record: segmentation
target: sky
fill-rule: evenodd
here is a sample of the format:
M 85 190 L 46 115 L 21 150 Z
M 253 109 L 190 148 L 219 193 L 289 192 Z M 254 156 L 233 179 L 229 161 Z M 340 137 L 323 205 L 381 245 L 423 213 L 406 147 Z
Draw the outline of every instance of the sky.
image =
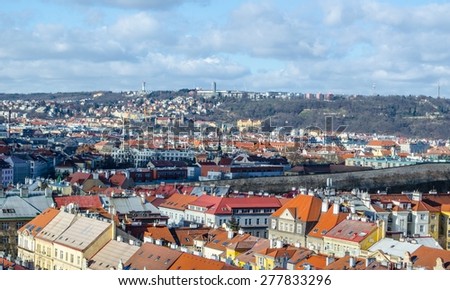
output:
M 119 92 L 140 90 L 142 82 L 146 82 L 146 90 L 171 90 L 199 88 L 209 89 L 215 81 L 219 90 L 272 91 L 374 95 L 420 95 L 450 97 L 450 5 L 447 1 L 329 0 L 259 0 L 255 1 L 219 0 L 16 0 L 2 2 L 0 9 L 0 93 L 66 92 L 106 90 Z

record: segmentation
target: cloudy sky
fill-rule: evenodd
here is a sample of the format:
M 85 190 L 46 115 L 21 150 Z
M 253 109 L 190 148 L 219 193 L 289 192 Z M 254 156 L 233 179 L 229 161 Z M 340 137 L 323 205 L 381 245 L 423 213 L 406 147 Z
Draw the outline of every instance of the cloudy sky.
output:
M 0 92 L 13 93 L 108 90 L 116 91 L 139 90 L 142 82 L 146 81 L 148 90 L 192 88 L 196 87 L 209 88 L 214 80 L 218 88 L 259 91 L 330 92 L 337 94 L 421 94 L 436 96 L 440 85 L 441 96 L 450 97 L 450 5 L 447 1 L 329 0 L 260 0 L 256 1 L 220 0 L 17 0 L 1 2 L 0 10 Z

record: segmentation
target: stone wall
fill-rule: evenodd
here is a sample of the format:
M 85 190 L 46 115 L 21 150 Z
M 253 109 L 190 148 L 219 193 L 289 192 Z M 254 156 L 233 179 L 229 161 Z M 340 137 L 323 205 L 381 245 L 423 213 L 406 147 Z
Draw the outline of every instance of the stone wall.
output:
M 324 174 L 294 176 L 272 177 L 214 181 L 203 182 L 204 185 L 216 184 L 214 185 L 230 185 L 234 190 L 245 191 L 263 191 L 271 193 L 282 193 L 290 191 L 293 187 L 297 188 L 301 187 L 312 188 L 325 188 L 327 178 L 332 178 L 334 187 L 339 190 L 350 190 L 354 188 L 366 189 L 373 193 L 379 190 L 388 190 L 389 193 L 398 192 L 405 190 L 418 190 L 425 192 L 434 189 L 440 192 L 446 192 L 450 190 L 450 163 L 433 163 L 394 168 L 367 171 L 346 173 Z

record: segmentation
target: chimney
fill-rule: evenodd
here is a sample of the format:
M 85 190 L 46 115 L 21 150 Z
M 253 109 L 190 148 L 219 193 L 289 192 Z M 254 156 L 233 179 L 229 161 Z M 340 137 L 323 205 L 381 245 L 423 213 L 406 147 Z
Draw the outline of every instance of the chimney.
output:
M 412 270 L 412 264 L 411 255 L 407 250 L 404 255 L 403 262 L 404 260 L 404 267 L 408 270 Z
M 328 199 L 324 199 L 322 202 L 322 206 L 321 210 L 323 214 L 324 213 L 328 211 L 329 202 Z
M 46 187 L 44 191 L 45 193 L 45 197 L 52 197 L 52 190 L 51 189 L 47 187 L 47 189 Z
M 336 201 L 333 205 L 333 213 L 334 215 L 338 215 L 340 211 L 340 204 L 337 202 Z
M 365 261 L 365 267 L 367 268 L 371 263 L 375 261 L 375 260 L 376 259 L 372 258 L 367 257 Z
M 283 248 L 283 242 L 280 240 L 276 240 L 276 248 L 280 249 Z
M 422 193 L 417 191 L 414 191 L 412 195 L 412 200 L 415 201 L 421 201 L 422 199 Z
M 118 270 L 123 270 L 124 266 L 122 259 L 120 259 L 118 265 Z
M 444 262 L 442 258 L 438 257 L 436 260 L 436 264 L 434 268 L 432 269 L 437 270 L 445 270 L 446 268 L 444 266 Z
M 356 265 L 356 258 L 352 256 L 350 256 L 349 261 L 349 266 L 350 268 L 354 268 Z
M 232 239 L 234 235 L 234 233 L 230 228 L 227 232 L 227 235 L 228 239 Z
M 351 203 L 350 206 L 350 210 L 351 214 L 355 214 L 356 212 L 354 203 Z
M 20 188 L 20 197 L 23 198 L 27 198 L 28 196 L 28 188 Z
M 326 266 L 327 266 L 334 262 L 335 260 L 334 256 L 327 256 L 326 259 Z

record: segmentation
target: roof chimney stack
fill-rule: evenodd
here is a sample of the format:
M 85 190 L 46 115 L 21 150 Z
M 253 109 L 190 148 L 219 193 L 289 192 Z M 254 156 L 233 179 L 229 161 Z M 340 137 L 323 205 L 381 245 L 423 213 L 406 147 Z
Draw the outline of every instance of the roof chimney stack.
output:
M 349 266 L 350 268 L 354 268 L 356 265 L 356 258 L 352 256 L 350 256 L 349 261 Z
M 328 199 L 324 199 L 322 202 L 322 206 L 321 210 L 323 213 L 328 211 L 329 203 Z

